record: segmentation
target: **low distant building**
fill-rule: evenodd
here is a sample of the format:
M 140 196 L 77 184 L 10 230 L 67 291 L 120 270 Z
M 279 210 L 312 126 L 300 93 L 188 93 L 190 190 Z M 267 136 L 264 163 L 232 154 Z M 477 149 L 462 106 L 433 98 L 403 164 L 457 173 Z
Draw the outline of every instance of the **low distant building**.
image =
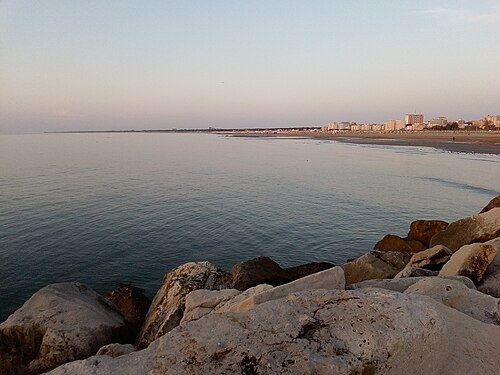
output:
M 486 119 L 488 123 L 488 124 L 493 125 L 496 127 L 500 127 L 500 115 L 488 115 L 487 114 Z
M 387 120 L 385 123 L 385 130 L 388 131 L 396 130 L 400 130 L 405 128 L 405 125 L 402 120 Z
M 443 116 L 439 116 L 441 117 L 437 117 L 429 121 L 429 125 L 432 126 L 446 126 L 448 121 L 447 122 L 447 118 Z
M 424 115 L 422 114 L 406 114 L 405 119 L 405 125 L 418 124 L 424 123 Z

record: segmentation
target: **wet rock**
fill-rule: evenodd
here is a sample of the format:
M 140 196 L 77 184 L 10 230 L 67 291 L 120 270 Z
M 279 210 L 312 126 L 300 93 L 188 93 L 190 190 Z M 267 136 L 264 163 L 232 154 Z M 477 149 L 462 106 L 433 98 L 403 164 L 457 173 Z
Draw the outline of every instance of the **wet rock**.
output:
M 482 292 L 490 295 L 494 297 L 500 298 L 500 238 L 498 238 L 486 243 L 495 246 L 497 250 L 497 254 L 492 262 L 488 267 L 481 280 L 478 284 L 478 290 Z
M 500 207 L 500 196 L 498 196 L 494 198 L 479 212 L 482 213 L 487 212 L 494 208 Z
M 162 285 L 154 298 L 137 338 L 137 346 L 141 349 L 147 347 L 150 343 L 179 325 L 184 313 L 185 305 L 185 296 L 194 290 L 201 289 L 207 289 L 214 290 L 226 288 L 230 285 L 231 274 L 219 268 L 208 262 L 191 262 L 182 265 L 165 274 Z
M 442 231 L 447 228 L 448 224 L 447 222 L 439 220 L 418 220 L 411 223 L 409 231 L 407 238 L 409 240 L 416 240 L 422 243 L 427 247 L 428 247 L 431 239 L 434 235 Z
M 129 334 L 123 318 L 114 306 L 84 284 L 76 283 L 60 283 L 46 286 L 37 292 L 19 309 L 0 325 L 0 373 L 4 375 L 15 374 L 37 374 L 47 371 L 67 362 L 86 358 L 96 353 L 101 346 L 114 342 L 123 342 L 129 339 Z
M 114 289 L 103 296 L 105 298 L 116 306 L 118 310 L 124 317 L 133 338 L 135 338 L 145 318 L 151 303 L 150 299 L 145 296 L 142 290 L 131 286 L 124 285 Z
M 115 358 L 136 351 L 136 347 L 130 344 L 122 344 L 112 343 L 114 344 L 109 344 L 104 346 L 100 348 L 96 355 L 104 355 L 109 356 Z
M 155 373 L 168 375 L 179 374 L 313 374 L 317 375 L 344 374 L 382 374 L 386 375 L 415 374 L 435 375 L 476 374 L 495 374 L 499 367 L 500 327 L 483 323 L 427 297 L 414 294 L 404 294 L 376 289 L 365 289 L 353 291 L 310 290 L 292 294 L 284 298 L 263 303 L 244 313 L 212 314 L 173 330 L 153 343 L 145 350 L 116 358 L 98 356 L 62 366 L 50 373 L 51 375 L 74 374 L 131 374 L 138 375 Z
M 449 224 L 447 228 L 433 236 L 430 242 L 430 246 L 443 245 L 447 247 L 454 252 L 463 246 L 473 243 L 480 243 L 488 241 L 500 236 L 500 206 L 483 213 L 464 218 Z
M 294 280 L 302 278 L 309 275 L 329 269 L 334 267 L 335 265 L 331 263 L 325 262 L 313 262 L 305 264 L 288 268 L 284 268 L 290 280 Z
M 485 294 L 473 289 L 466 287 L 463 283 L 456 280 L 452 280 L 439 277 L 431 277 L 423 279 L 408 287 L 404 293 L 413 293 L 427 296 L 447 306 L 457 310 L 473 318 L 486 323 L 500 325 L 500 299 Z
M 374 250 L 381 251 L 390 252 L 402 252 L 415 253 L 426 249 L 427 247 L 419 241 L 413 240 L 409 240 L 400 237 L 396 235 L 388 234 L 374 246 Z
M 346 285 L 359 282 L 364 280 L 375 279 L 385 279 L 392 278 L 405 267 L 407 263 L 411 258 L 411 253 L 403 252 L 390 252 L 372 251 L 352 261 L 345 263 L 342 267 L 345 273 Z
M 274 286 L 278 286 L 291 281 L 290 275 L 275 262 L 271 259 L 267 257 L 258 257 L 253 259 L 241 262 L 233 266 L 231 272 L 233 279 L 232 288 L 242 291 L 261 284 L 268 284 Z
M 459 250 L 454 253 L 448 262 L 444 265 L 439 274 L 439 276 L 449 276 L 460 275 L 468 277 L 477 284 L 480 281 L 487 268 L 491 264 L 497 253 L 498 248 L 495 244 L 479 243 L 468 245 L 462 246 Z

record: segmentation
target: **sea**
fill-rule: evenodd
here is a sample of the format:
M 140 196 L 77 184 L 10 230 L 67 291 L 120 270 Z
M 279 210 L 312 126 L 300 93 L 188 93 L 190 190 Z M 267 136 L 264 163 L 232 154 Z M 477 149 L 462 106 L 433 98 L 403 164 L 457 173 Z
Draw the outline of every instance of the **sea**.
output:
M 90 133 L 86 134 L 50 134 L 0 135 L 0 322 L 18 308 L 36 291 L 50 283 L 76 281 L 83 282 L 101 294 L 112 289 L 121 281 L 145 289 L 149 297 L 153 297 L 167 271 L 185 262 L 207 260 L 222 268 L 230 269 L 235 263 L 258 256 L 268 256 L 284 267 L 322 261 L 338 264 L 371 250 L 376 242 L 388 233 L 406 236 L 411 221 L 419 219 L 437 219 L 453 221 L 478 212 L 494 197 L 500 194 L 500 155 L 452 153 L 426 147 L 362 145 L 334 141 L 294 138 L 241 138 L 210 134 L 136 133 Z

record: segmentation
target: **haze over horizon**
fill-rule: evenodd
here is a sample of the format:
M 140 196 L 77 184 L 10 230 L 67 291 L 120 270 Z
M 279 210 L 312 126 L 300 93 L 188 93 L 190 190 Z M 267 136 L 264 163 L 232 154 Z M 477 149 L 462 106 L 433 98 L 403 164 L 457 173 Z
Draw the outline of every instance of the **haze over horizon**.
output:
M 428 118 L 444 115 L 451 119 L 473 119 L 500 112 L 500 2 L 491 0 L 423 1 L 255 1 L 251 2 L 217 1 L 49 1 L 2 0 L 0 4 L 0 133 L 84 130 L 157 129 L 214 127 L 319 126 L 332 121 L 378 122 L 403 118 L 405 113 L 420 112 Z

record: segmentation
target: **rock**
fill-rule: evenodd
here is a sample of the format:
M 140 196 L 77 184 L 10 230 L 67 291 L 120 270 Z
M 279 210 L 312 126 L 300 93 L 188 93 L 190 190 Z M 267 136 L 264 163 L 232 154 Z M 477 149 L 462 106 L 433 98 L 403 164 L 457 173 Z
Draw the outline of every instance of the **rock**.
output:
M 439 271 L 434 271 L 422 268 L 414 267 L 410 266 L 406 266 L 403 270 L 398 273 L 394 278 L 396 279 L 401 278 L 417 277 L 428 276 L 437 276 L 439 273 Z
M 490 244 L 496 247 L 497 253 L 493 261 L 488 267 L 481 280 L 478 284 L 478 290 L 482 292 L 490 295 L 494 297 L 500 298 L 500 238 L 498 238 L 487 242 L 487 244 Z
M 442 245 L 437 245 L 431 248 L 420 252 L 413 255 L 409 262 L 408 261 L 407 267 L 413 267 L 424 268 L 430 270 L 436 271 L 440 270 L 445 263 L 449 260 L 452 254 L 452 251 L 446 247 Z
M 457 310 L 473 318 L 486 323 L 500 325 L 500 299 L 485 294 L 467 287 L 462 282 L 438 277 L 429 277 L 423 279 L 408 287 L 404 293 L 414 293 L 427 296 L 447 306 Z
M 259 293 L 255 293 L 243 300 L 237 302 L 230 303 L 226 311 L 235 312 L 240 312 L 248 310 L 259 304 L 285 297 L 292 293 L 305 290 L 322 289 L 332 289 L 345 290 L 345 281 L 344 272 L 341 267 L 334 267 L 318 273 L 315 273 L 305 277 L 286 284 L 263 291 Z
M 129 334 L 123 318 L 113 305 L 83 284 L 77 283 L 60 283 L 46 286 L 37 292 L 19 309 L 0 325 L 0 373 L 4 375 L 15 374 L 38 374 L 52 369 L 66 362 L 83 359 L 95 354 L 102 345 L 114 342 L 123 342 L 129 339 Z
M 500 246 L 496 246 L 492 244 L 482 243 L 477 243 L 469 245 L 465 245 L 453 254 L 449 261 L 444 265 L 439 274 L 439 276 L 447 276 L 460 275 L 468 277 L 476 283 L 480 281 L 484 273 L 495 257 Z
M 447 228 L 433 236 L 430 242 L 431 247 L 441 244 L 447 247 L 454 252 L 463 246 L 468 244 L 485 242 L 500 236 L 500 207 L 496 207 L 486 212 L 459 220 L 449 224 Z
M 267 257 L 258 257 L 253 259 L 241 262 L 233 266 L 231 272 L 233 279 L 232 288 L 242 291 L 261 284 L 269 284 L 273 286 L 277 286 L 291 281 L 291 279 L 287 272 L 271 259 Z
M 500 196 L 498 196 L 494 198 L 479 212 L 482 213 L 489 211 L 494 208 L 500 207 Z
M 345 273 L 346 285 L 370 279 L 380 279 L 393 278 L 400 271 L 404 268 L 411 257 L 411 253 L 401 252 L 390 252 L 372 251 L 352 261 L 345 263 L 342 267 Z
M 130 344 L 122 344 L 112 343 L 114 344 L 109 344 L 104 346 L 100 348 L 96 355 L 106 355 L 115 358 L 136 351 L 136 347 Z
M 183 318 L 181 323 L 198 319 L 210 313 L 220 304 L 231 300 L 242 292 L 235 289 L 211 290 L 199 289 L 201 290 L 194 290 L 187 295 L 185 301 L 185 309 Z
M 134 287 L 125 285 L 114 289 L 103 296 L 105 298 L 116 306 L 119 312 L 123 315 L 131 333 L 132 337 L 136 336 L 144 320 L 149 308 L 151 301 L 143 294 L 142 290 Z
M 141 349 L 147 347 L 150 343 L 163 335 L 178 326 L 183 316 L 185 305 L 185 296 L 194 290 L 201 289 L 222 289 L 229 286 L 231 275 L 226 271 L 220 269 L 208 262 L 190 262 L 177 267 L 165 275 L 161 287 L 155 296 L 137 338 L 137 346 Z
M 407 240 L 416 240 L 423 243 L 427 248 L 429 244 L 432 237 L 436 234 L 442 231 L 447 228 L 448 224 L 447 222 L 439 220 L 418 220 L 411 223 L 410 226 L 409 232 L 407 236 Z
M 320 272 L 334 267 L 335 265 L 331 263 L 325 262 L 313 262 L 309 263 L 284 269 L 291 280 L 299 279 L 314 273 Z
M 419 375 L 496 374 L 499 367 L 500 327 L 483 323 L 427 297 L 409 293 L 405 294 L 375 289 L 365 289 L 356 291 L 310 290 L 292 294 L 284 298 L 263 303 L 244 313 L 211 314 L 201 319 L 179 327 L 160 338 L 144 350 L 116 358 L 98 356 L 64 365 L 52 371 L 50 375 L 77 374 L 166 374 L 261 374 L 313 374 L 317 375 L 344 374 L 372 374 L 397 375 L 409 373 Z
M 346 290 L 351 290 L 371 288 L 376 288 L 388 290 L 403 293 L 409 286 L 413 285 L 417 282 L 426 278 L 426 277 L 417 277 L 386 279 L 379 279 L 367 280 L 357 283 L 352 284 L 346 287 Z M 462 276 L 451 276 L 449 277 L 445 277 L 442 279 L 448 279 L 457 281 L 462 283 L 468 288 L 476 290 L 474 283 L 469 278 Z
M 415 253 L 426 249 L 426 246 L 420 242 L 415 240 L 408 240 L 392 234 L 388 234 L 374 246 L 374 250 L 389 252 L 402 252 Z

